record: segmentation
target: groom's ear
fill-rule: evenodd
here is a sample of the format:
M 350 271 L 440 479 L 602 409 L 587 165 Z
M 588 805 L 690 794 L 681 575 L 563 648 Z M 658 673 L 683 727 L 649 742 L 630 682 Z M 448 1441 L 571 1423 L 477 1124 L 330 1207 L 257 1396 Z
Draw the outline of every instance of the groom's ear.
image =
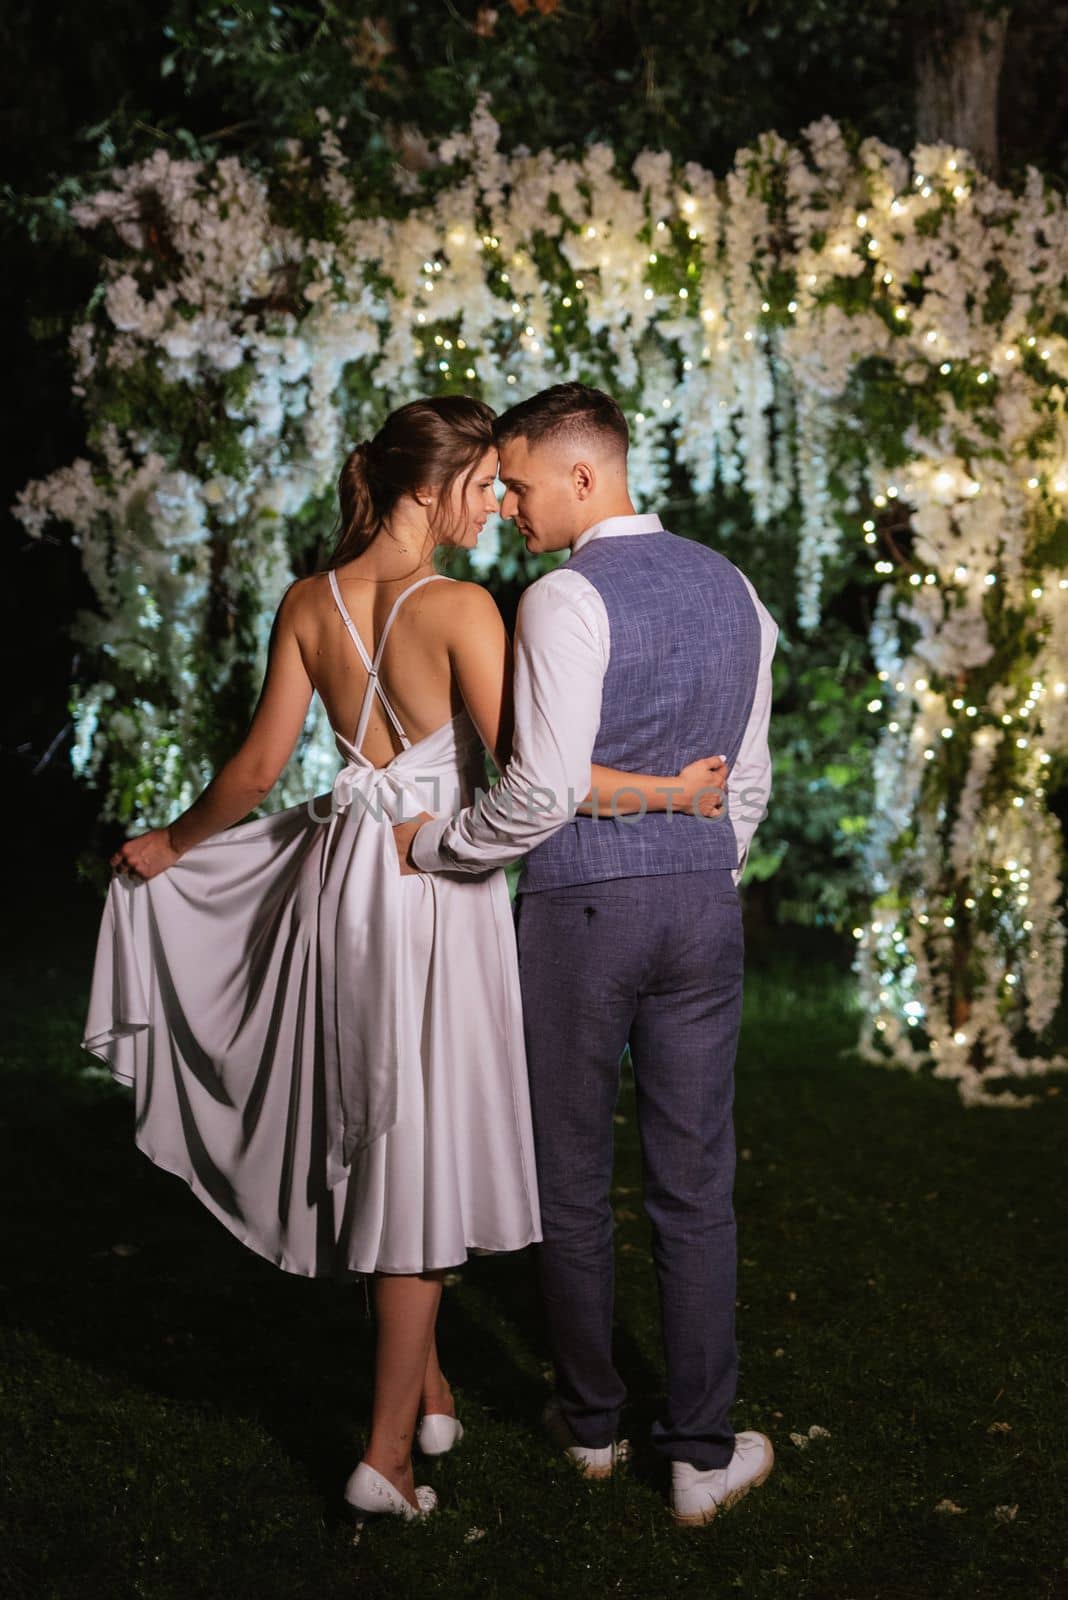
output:
M 588 499 L 593 492 L 596 484 L 596 475 L 593 466 L 586 462 L 579 462 L 574 464 L 571 471 L 572 482 L 577 498 L 581 501 Z

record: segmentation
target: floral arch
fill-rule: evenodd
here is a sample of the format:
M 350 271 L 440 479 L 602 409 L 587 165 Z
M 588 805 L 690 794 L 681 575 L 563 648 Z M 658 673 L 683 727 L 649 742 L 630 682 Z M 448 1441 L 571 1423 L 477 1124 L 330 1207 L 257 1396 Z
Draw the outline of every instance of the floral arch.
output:
M 865 843 L 872 913 L 855 931 L 865 1054 L 958 1080 L 965 1103 L 1026 1104 L 1006 1083 L 1060 1066 L 1041 1041 L 1059 998 L 1064 953 L 1058 828 L 1045 803 L 1050 770 L 1068 746 L 1068 468 L 1065 204 L 1031 171 L 1021 194 L 997 187 L 959 149 L 921 146 L 911 159 L 871 138 L 851 148 L 833 121 L 815 123 L 795 146 L 770 133 L 740 152 L 725 180 L 646 151 L 622 174 L 609 147 L 594 144 L 579 158 L 498 149 L 497 128 L 484 106 L 386 214 L 361 196 L 359 173 L 325 112 L 317 146 L 293 143 L 275 172 L 153 155 L 74 208 L 74 221 L 102 241 L 103 279 L 72 339 L 77 388 L 89 411 L 91 456 L 26 487 L 17 514 L 34 536 L 52 519 L 70 525 L 100 608 L 78 624 L 99 665 L 99 681 L 76 686 L 74 767 L 88 780 L 109 772 L 103 816 L 151 826 L 190 802 L 220 755 L 211 738 L 225 694 L 261 671 L 269 626 L 304 531 L 328 515 L 333 481 L 346 445 L 375 427 L 387 405 L 447 387 L 477 392 L 497 408 L 565 376 L 603 383 L 623 399 L 633 424 L 632 479 L 638 500 L 655 505 L 674 457 L 700 495 L 718 483 L 745 489 L 757 528 L 793 502 L 801 518 L 796 577 L 800 626 L 819 628 L 822 577 L 849 541 L 863 541 L 880 580 L 870 644 L 883 692 L 868 707 L 880 720 L 874 821 Z M 272 802 L 289 805 L 330 782 L 337 756 L 316 715 Z M 868 429 L 873 394 L 893 387 L 901 426 Z M 502 558 L 498 532 L 479 553 L 483 567 Z

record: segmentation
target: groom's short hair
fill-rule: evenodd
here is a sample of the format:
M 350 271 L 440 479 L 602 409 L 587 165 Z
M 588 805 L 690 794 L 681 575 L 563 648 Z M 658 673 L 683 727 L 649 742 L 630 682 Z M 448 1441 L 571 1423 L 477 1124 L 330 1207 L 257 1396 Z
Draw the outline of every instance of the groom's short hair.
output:
M 629 447 L 629 430 L 623 412 L 611 396 L 600 390 L 578 382 L 569 382 L 552 386 L 517 404 L 498 416 L 494 424 L 494 437 L 498 447 L 511 440 L 523 437 L 530 447 L 568 436 L 580 437 L 598 434 L 611 441 L 624 457 Z

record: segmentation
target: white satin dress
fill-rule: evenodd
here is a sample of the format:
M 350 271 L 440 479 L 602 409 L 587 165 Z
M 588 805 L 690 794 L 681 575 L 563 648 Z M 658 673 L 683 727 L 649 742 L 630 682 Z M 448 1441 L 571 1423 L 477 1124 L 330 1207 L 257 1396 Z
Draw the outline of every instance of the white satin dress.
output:
M 424 811 L 440 816 L 470 802 L 484 775 L 481 743 L 465 711 L 414 744 L 409 741 L 377 678 L 383 649 L 398 608 L 428 577 L 404 590 L 389 615 L 373 660 L 351 620 L 331 571 L 332 594 L 369 677 L 354 741 L 334 731 L 344 763 L 329 795 L 215 834 L 149 881 L 114 874 L 103 911 L 82 1045 L 135 1091 L 135 1143 L 155 1164 L 183 1178 L 206 1207 L 243 1243 L 284 1270 L 309 1276 L 418 1272 L 462 1263 L 470 1250 L 512 1251 L 540 1238 L 514 927 L 504 873 L 401 875 L 390 825 Z M 360 750 L 376 692 L 404 747 L 385 767 L 375 768 Z

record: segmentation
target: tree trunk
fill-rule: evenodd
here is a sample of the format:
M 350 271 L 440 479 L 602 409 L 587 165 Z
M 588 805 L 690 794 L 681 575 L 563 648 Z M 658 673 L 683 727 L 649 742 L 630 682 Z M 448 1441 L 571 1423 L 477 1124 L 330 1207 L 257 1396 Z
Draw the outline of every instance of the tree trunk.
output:
M 922 24 L 915 49 L 916 73 L 917 138 L 920 143 L 947 143 L 967 149 L 982 169 L 995 175 L 998 161 L 997 117 L 999 84 L 1009 13 L 1006 9 L 992 16 L 970 8 L 966 0 L 952 0 L 936 17 Z

